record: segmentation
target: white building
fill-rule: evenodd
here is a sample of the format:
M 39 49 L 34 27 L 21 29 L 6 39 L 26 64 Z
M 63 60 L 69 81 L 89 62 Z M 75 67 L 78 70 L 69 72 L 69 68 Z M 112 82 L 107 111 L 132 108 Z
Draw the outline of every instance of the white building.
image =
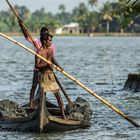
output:
M 55 32 L 57 34 L 62 34 L 62 29 L 64 28 L 57 28 Z
M 65 25 L 61 28 L 56 29 L 56 34 L 79 34 L 80 32 L 80 28 L 78 23 L 72 22 L 74 23 L 72 23 Z

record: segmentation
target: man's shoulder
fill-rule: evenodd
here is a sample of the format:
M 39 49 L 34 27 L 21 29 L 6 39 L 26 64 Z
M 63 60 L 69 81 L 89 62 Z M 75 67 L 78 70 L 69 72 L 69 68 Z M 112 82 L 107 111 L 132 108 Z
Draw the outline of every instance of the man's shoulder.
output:
M 40 53 L 44 51 L 43 47 L 42 47 L 38 49 L 37 52 Z
M 54 49 L 51 45 L 49 48 L 49 50 L 54 51 Z

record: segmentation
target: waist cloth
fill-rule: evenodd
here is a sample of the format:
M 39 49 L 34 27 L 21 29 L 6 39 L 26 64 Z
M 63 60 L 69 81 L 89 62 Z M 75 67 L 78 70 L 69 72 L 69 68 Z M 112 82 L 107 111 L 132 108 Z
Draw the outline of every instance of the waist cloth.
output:
M 39 80 L 40 86 L 43 90 L 43 92 L 51 92 L 49 91 L 57 93 L 59 90 L 60 89 L 57 83 L 53 73 L 52 72 L 50 73 L 40 73 L 39 76 Z

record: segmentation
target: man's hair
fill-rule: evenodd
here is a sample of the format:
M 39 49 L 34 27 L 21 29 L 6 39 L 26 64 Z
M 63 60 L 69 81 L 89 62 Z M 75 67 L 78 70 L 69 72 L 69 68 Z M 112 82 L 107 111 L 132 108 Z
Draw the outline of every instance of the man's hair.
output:
M 42 27 L 40 31 L 40 36 L 44 33 L 49 33 L 49 31 L 47 27 Z

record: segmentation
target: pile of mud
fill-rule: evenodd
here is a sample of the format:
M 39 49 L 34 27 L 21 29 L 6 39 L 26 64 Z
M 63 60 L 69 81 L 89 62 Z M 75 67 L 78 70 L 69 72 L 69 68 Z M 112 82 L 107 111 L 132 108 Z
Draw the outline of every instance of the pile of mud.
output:
M 82 121 L 82 124 L 85 125 L 89 125 L 90 120 L 92 115 L 92 111 L 90 107 L 90 104 L 85 100 L 80 97 L 78 97 L 72 104 L 68 104 L 67 103 L 66 108 L 68 112 L 68 118 L 71 119 Z
M 27 115 L 25 110 L 18 107 L 18 104 L 12 101 L 8 100 L 3 100 L 1 101 L 0 102 L 0 118 L 3 119 L 8 118 L 6 119 L 10 118 L 8 119 L 13 118 L 21 118 L 27 116 Z

